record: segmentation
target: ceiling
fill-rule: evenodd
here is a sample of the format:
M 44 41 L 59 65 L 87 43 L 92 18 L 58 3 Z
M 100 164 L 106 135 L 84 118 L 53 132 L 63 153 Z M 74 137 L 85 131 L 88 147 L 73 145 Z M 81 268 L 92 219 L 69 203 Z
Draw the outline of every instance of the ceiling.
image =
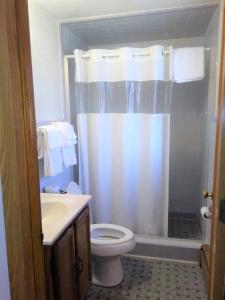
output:
M 195 37 L 202 37 L 205 33 L 209 23 L 215 11 L 216 7 L 211 5 L 210 7 L 200 8 L 191 8 L 179 10 L 171 10 L 163 12 L 125 17 L 109 18 L 85 22 L 76 22 L 66 23 L 64 26 L 70 30 L 78 39 L 82 40 L 85 44 L 93 46 L 98 45 L 114 44 L 150 41 Z
M 110 0 L 47 0 L 29 0 L 32 2 L 38 3 L 41 7 L 45 9 L 55 16 L 59 20 L 64 20 L 80 18 L 85 18 L 99 16 L 116 14 L 137 12 L 149 10 L 154 10 L 191 5 L 202 4 L 209 4 L 214 3 L 220 1 L 212 0 Z

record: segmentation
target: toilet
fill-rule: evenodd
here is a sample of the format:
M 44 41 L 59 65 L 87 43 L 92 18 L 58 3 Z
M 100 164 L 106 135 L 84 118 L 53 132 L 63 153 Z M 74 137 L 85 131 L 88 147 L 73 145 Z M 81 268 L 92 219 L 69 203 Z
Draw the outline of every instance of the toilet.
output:
M 134 248 L 136 244 L 133 232 L 128 229 L 124 227 L 112 224 L 92 224 L 91 227 L 91 251 L 93 259 L 93 284 L 107 287 L 111 287 L 117 285 L 122 281 L 124 273 L 120 257 L 124 254 L 130 251 Z
M 92 271 L 92 283 L 98 285 L 107 287 L 111 287 L 119 284 L 123 279 L 124 274 L 120 256 L 134 249 L 136 243 L 135 238 L 133 232 L 126 228 L 122 226 L 111 224 L 99 223 L 101 224 L 92 224 L 90 231 L 91 239 L 91 251 L 93 264 Z M 67 192 L 69 194 L 83 194 L 76 182 L 72 182 L 68 185 Z

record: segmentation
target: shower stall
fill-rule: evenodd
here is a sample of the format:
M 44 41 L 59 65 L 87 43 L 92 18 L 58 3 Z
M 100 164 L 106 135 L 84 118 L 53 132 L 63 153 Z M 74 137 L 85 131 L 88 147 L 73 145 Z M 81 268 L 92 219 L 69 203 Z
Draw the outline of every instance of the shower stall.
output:
M 144 13 L 93 19 L 63 23 L 61 30 L 65 77 L 66 107 L 67 118 L 73 123 L 78 134 L 79 167 L 75 171 L 75 176 L 84 193 L 89 193 L 94 196 L 91 205 L 92 223 L 112 223 L 128 227 L 136 234 L 138 243 L 149 243 L 153 240 L 162 243 L 178 243 L 182 239 L 197 247 L 203 242 L 208 242 L 210 234 L 210 222 L 202 219 L 200 213 L 200 207 L 211 203 L 203 200 L 202 191 L 206 189 L 211 190 L 212 184 L 215 136 L 218 60 L 219 55 L 220 13 L 218 5 L 211 5 L 176 8 Z M 187 47 L 204 48 L 204 76 L 195 80 L 175 82 L 172 72 L 174 50 Z M 180 60 L 181 68 L 184 62 Z
M 167 236 L 168 227 L 169 167 L 169 147 L 170 117 L 169 113 L 171 94 L 170 57 L 171 50 L 167 55 L 163 53 L 164 47 L 158 45 L 140 49 L 127 47 L 111 50 L 100 49 L 85 51 L 75 50 L 75 82 L 79 147 L 79 181 L 84 193 L 92 195 L 91 211 L 93 223 L 109 223 L 116 224 L 130 228 L 136 235 L 144 235 Z

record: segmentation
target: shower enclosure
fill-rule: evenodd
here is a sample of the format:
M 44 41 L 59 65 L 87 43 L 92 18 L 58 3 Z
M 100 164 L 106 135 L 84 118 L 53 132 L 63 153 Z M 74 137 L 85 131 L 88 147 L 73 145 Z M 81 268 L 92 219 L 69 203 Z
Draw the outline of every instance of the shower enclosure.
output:
M 130 228 L 135 234 L 146 235 L 167 236 L 168 226 L 169 169 L 169 145 L 170 117 L 169 113 L 171 93 L 170 59 L 171 51 L 167 54 L 163 54 L 164 46 L 153 46 L 142 49 L 122 48 L 114 50 L 99 50 L 81 51 L 75 50 L 75 81 L 80 164 L 79 165 L 79 181 L 84 193 L 93 195 L 93 200 L 91 204 L 92 219 L 93 223 L 109 223 L 121 225 Z
M 164 240 L 182 239 L 195 240 L 200 243 L 209 239 L 210 231 L 210 221 L 203 221 L 200 215 L 200 207 L 204 205 L 202 194 L 203 188 L 211 190 L 213 169 L 217 90 L 214 79 L 217 75 L 219 21 L 217 5 L 208 6 L 168 10 L 152 13 L 67 23 L 62 26 L 62 41 L 65 58 L 65 70 L 67 93 L 67 113 L 79 136 L 79 167 L 76 171 L 76 178 L 85 193 L 90 193 L 94 196 L 91 206 L 93 222 L 106 222 L 126 226 L 135 232 L 137 240 L 144 243 L 147 239 L 159 237 Z M 183 47 L 203 47 L 205 75 L 202 80 L 182 83 L 173 82 L 171 77 L 172 49 Z

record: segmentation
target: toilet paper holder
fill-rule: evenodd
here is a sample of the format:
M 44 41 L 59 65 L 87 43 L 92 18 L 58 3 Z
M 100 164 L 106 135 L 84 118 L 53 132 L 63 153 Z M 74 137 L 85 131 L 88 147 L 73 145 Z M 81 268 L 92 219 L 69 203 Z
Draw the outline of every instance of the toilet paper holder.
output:
M 211 211 L 211 207 L 209 206 L 207 207 L 202 207 L 200 210 L 201 215 L 204 220 L 212 219 L 211 218 L 212 214 Z

